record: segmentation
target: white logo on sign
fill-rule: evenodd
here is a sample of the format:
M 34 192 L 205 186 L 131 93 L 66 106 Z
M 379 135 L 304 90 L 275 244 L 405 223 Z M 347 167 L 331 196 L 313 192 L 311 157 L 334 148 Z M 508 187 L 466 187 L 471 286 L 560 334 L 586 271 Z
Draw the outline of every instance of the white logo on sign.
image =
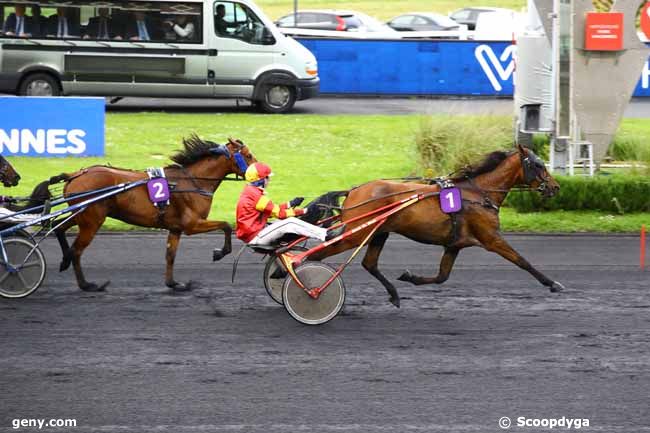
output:
M 648 89 L 650 86 L 649 82 L 650 72 L 650 66 L 648 61 L 646 61 L 643 68 L 641 78 L 641 87 L 644 89 Z
M 0 128 L 0 151 L 6 151 L 14 155 L 27 154 L 32 150 L 37 154 L 55 155 L 74 154 L 82 154 L 86 149 L 86 143 L 84 139 L 86 132 L 80 129 L 67 130 L 63 129 L 37 129 L 35 132 L 28 129 L 16 129 L 6 130 Z
M 506 47 L 498 59 L 490 45 L 478 45 L 475 50 L 475 56 L 483 70 L 493 87 L 495 91 L 501 91 L 503 88 L 501 82 L 506 81 L 511 77 L 515 67 L 514 58 L 515 45 L 510 45 Z M 511 58 L 505 69 L 503 65 L 508 59 Z

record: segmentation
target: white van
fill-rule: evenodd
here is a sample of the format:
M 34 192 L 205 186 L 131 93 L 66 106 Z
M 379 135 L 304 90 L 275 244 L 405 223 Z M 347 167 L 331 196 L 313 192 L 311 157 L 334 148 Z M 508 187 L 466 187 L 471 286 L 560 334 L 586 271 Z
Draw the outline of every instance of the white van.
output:
M 134 96 L 161 97 L 236 98 L 251 100 L 265 112 L 280 113 L 289 111 L 296 101 L 317 96 L 320 84 L 315 56 L 291 37 L 283 35 L 255 4 L 247 0 L 184 0 L 180 1 L 140 0 L 124 0 L 57 2 L 52 0 L 18 1 L 10 4 L 0 2 L 0 92 L 29 96 L 83 95 L 120 97 Z

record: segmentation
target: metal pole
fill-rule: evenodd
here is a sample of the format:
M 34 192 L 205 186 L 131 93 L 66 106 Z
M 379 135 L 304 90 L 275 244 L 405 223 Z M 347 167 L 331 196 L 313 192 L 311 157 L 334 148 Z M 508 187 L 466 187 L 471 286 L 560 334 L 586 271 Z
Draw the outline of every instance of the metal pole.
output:
M 553 120 L 553 132 L 551 136 L 550 149 L 550 165 L 551 173 L 555 171 L 557 165 L 555 148 L 557 143 L 557 138 L 559 135 L 559 105 L 558 101 L 559 95 L 559 26 L 560 4 L 559 0 L 553 0 L 553 13 L 551 42 L 552 56 L 552 84 L 551 88 L 552 94 L 551 100 L 552 104 Z
M 298 0 L 294 0 L 293 5 L 294 3 L 294 27 L 298 27 L 297 20 L 298 4 Z

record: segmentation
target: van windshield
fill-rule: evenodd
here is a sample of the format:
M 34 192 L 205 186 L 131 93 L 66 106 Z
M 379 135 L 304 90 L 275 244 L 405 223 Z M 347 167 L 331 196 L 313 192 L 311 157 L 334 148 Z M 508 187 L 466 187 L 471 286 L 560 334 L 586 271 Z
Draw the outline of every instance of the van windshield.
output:
M 237 2 L 221 1 L 217 1 L 214 5 L 214 29 L 217 36 L 222 37 L 238 39 L 251 44 L 264 45 L 273 45 L 275 41 L 270 30 L 266 28 L 263 22 L 245 5 Z

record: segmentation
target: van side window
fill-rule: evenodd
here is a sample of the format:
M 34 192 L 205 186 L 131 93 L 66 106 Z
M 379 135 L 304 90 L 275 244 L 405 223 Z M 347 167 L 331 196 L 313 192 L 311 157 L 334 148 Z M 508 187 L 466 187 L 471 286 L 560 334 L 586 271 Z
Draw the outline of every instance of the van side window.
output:
M 222 37 L 238 39 L 251 44 L 262 45 L 273 45 L 275 41 L 271 33 L 265 26 L 261 20 L 245 5 L 240 3 L 225 1 L 218 1 L 214 3 L 214 25 L 215 33 L 218 37 Z
M 0 33 L 5 37 L 61 39 L 72 40 L 76 39 L 110 41 L 164 42 L 171 41 L 175 43 L 202 43 L 202 4 L 195 2 L 130 2 L 126 0 L 101 1 L 87 0 L 72 2 L 60 2 L 69 6 L 53 7 L 49 1 L 42 0 L 40 8 L 38 1 L 30 5 L 20 4 L 12 5 L 0 4 L 0 29 Z

